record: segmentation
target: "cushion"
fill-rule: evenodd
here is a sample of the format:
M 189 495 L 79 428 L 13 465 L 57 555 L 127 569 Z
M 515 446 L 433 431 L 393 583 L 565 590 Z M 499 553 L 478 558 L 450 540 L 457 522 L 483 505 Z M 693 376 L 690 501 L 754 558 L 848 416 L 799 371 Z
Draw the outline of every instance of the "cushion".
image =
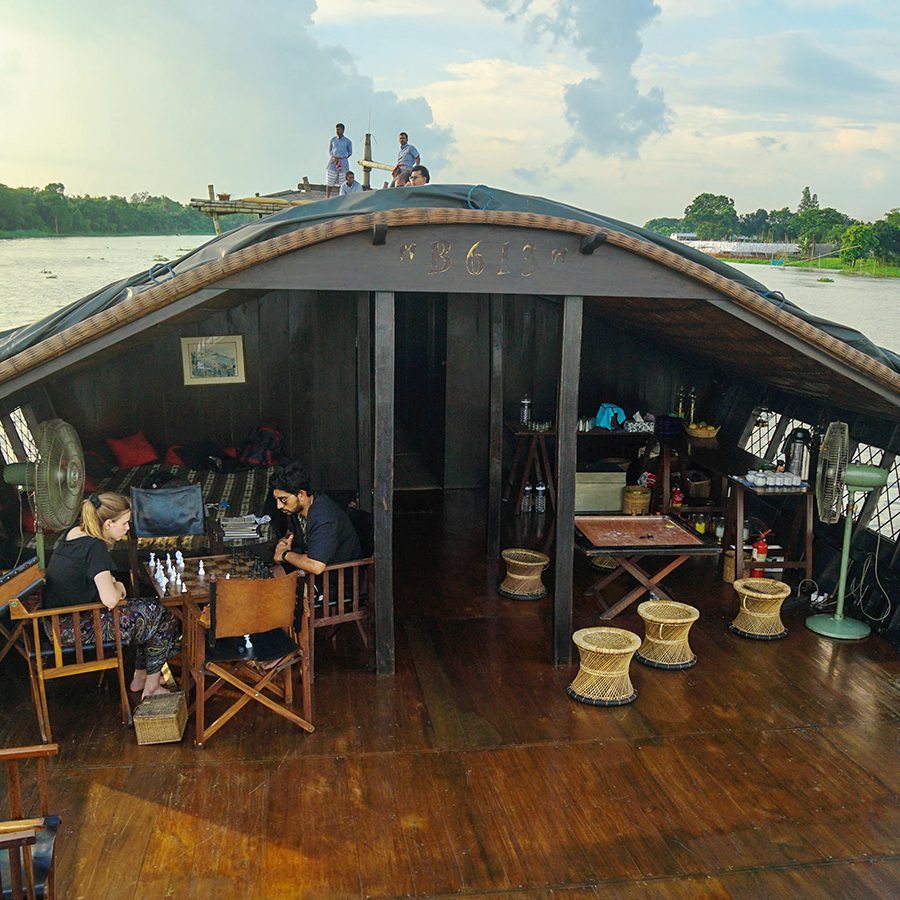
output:
M 104 440 L 115 456 L 119 468 L 128 468 L 154 462 L 159 458 L 156 450 L 141 431 L 132 435 L 118 439 L 108 438 Z
M 186 465 L 178 452 L 178 451 L 182 445 L 178 444 L 172 444 L 167 449 L 164 456 L 164 463 L 167 465 Z

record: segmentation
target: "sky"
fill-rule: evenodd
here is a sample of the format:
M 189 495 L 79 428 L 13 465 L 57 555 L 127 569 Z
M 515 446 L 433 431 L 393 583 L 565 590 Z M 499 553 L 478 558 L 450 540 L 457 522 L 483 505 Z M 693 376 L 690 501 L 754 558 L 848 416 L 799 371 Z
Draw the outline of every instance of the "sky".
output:
M 432 0 L 3 0 L 0 22 L 0 182 L 13 187 L 63 182 L 68 194 L 164 194 L 181 201 L 205 195 L 208 182 L 236 197 L 288 189 L 304 177 L 321 184 L 335 122 L 344 122 L 358 160 L 370 130 L 375 160 L 395 163 L 399 130 L 407 131 L 436 182 L 478 184 L 550 198 L 637 224 L 658 216 L 680 217 L 695 195 L 706 192 L 731 196 L 739 213 L 796 206 L 806 184 L 827 205 L 869 222 L 900 206 L 900 2 L 793 0 Z

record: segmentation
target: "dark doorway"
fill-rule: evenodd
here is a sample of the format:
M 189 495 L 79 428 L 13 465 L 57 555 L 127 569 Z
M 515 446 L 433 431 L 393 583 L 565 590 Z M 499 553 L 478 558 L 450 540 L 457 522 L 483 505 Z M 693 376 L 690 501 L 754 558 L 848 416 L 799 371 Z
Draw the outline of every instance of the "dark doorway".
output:
M 398 294 L 396 298 L 395 425 L 395 491 L 436 491 L 444 488 L 446 402 L 447 297 L 442 294 Z

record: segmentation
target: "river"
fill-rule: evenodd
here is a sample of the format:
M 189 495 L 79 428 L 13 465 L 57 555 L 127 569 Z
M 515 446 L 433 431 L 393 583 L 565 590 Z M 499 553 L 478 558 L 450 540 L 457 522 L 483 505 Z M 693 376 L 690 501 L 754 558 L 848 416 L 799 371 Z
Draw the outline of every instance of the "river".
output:
M 111 282 L 149 268 L 161 261 L 179 257 L 210 239 L 202 235 L 183 236 L 107 237 L 35 238 L 0 240 L 0 331 L 33 322 Z M 740 264 L 735 266 L 815 315 L 858 329 L 882 347 L 900 352 L 900 278 L 875 279 L 791 268 Z M 833 277 L 834 283 L 818 282 L 819 277 Z

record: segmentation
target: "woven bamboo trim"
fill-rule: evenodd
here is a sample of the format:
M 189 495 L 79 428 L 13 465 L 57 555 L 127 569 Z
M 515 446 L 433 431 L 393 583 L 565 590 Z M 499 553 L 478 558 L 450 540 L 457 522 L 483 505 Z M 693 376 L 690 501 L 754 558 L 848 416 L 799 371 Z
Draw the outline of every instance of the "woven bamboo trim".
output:
M 712 287 L 744 307 L 817 347 L 844 365 L 866 374 L 900 395 L 900 374 L 762 298 L 749 289 L 655 244 L 603 227 L 564 218 L 521 212 L 461 209 L 405 208 L 353 216 L 307 226 L 248 247 L 179 275 L 174 279 L 151 288 L 81 322 L 0 363 L 0 383 L 22 374 L 64 353 L 230 276 L 284 254 L 328 240 L 366 231 L 378 222 L 397 227 L 430 224 L 487 224 L 565 232 L 578 235 L 605 234 L 608 243 L 648 258 Z
M 549 564 L 549 556 L 541 552 L 518 548 L 513 548 L 502 551 L 501 555 L 507 566 L 507 573 L 500 587 L 501 593 L 525 597 L 542 596 L 546 595 L 546 589 L 542 581 L 541 574 Z
M 667 667 L 681 666 L 695 661 L 695 656 L 689 644 L 689 633 L 692 625 L 699 617 L 699 611 L 685 604 L 662 601 L 647 601 L 638 605 L 638 612 L 645 624 L 645 638 L 638 651 L 639 659 Z

